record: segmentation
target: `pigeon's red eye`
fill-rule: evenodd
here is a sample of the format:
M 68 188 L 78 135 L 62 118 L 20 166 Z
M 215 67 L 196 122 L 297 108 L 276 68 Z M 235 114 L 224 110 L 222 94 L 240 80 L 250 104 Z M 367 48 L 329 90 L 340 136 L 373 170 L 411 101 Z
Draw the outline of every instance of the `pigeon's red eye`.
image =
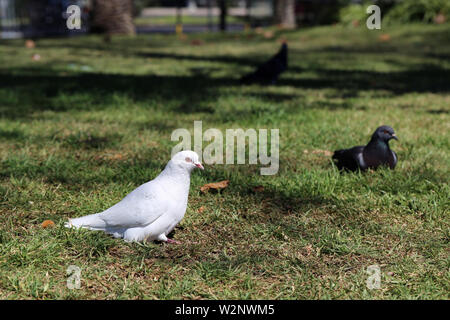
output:
M 185 160 L 186 162 L 191 163 L 192 161 L 192 159 L 188 157 L 186 157 Z

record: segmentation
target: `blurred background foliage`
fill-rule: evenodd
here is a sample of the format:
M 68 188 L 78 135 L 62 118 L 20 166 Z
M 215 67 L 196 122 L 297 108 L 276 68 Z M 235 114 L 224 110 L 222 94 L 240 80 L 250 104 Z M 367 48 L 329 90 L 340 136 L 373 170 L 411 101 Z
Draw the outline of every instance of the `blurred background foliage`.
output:
M 401 0 L 397 1 L 393 0 L 380 0 L 378 1 L 365 1 L 360 3 L 356 3 L 349 1 L 345 1 L 341 2 L 342 6 L 339 12 L 339 22 L 346 25 L 364 23 L 368 15 L 366 11 L 367 6 L 374 4 L 378 5 L 381 9 L 382 21 L 387 24 L 403 24 L 416 22 L 431 23 L 443 23 L 447 21 L 450 10 L 450 1 L 446 0 Z
M 339 24 L 353 26 L 363 26 L 369 15 L 366 10 L 369 5 L 377 5 L 381 8 L 382 24 L 387 25 L 414 23 L 418 22 L 439 24 L 447 22 L 450 11 L 450 0 L 288 0 L 121 0 L 2 0 L 0 8 L 0 38 L 6 38 L 7 32 L 21 33 L 27 37 L 65 35 L 78 32 L 66 28 L 65 16 L 61 14 L 70 4 L 78 4 L 82 9 L 84 30 L 77 33 L 136 34 L 136 25 L 159 25 L 163 19 L 165 25 L 174 25 L 179 23 L 195 25 L 209 25 L 207 30 L 212 31 L 211 25 L 220 25 L 220 30 L 227 31 L 230 24 L 238 25 L 240 29 L 262 27 L 274 25 L 284 29 L 322 25 Z M 205 11 L 206 7 L 215 9 L 214 17 L 211 10 Z M 263 7 L 264 14 L 256 13 Z M 175 6 L 184 10 L 174 10 Z M 173 10 L 163 10 L 171 7 Z M 168 16 L 161 16 L 164 12 Z

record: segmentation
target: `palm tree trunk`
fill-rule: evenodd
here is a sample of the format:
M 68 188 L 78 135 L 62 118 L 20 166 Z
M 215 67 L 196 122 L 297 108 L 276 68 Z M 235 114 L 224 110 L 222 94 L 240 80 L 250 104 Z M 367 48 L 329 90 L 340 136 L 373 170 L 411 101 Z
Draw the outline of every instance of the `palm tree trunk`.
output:
M 275 17 L 276 23 L 280 25 L 281 27 L 291 29 L 296 28 L 295 7 L 295 0 L 278 0 L 277 2 L 276 0 L 275 11 Z
M 226 20 L 228 12 L 227 11 L 227 0 L 219 0 L 220 14 L 220 20 L 219 27 L 221 31 L 226 31 L 227 25 Z

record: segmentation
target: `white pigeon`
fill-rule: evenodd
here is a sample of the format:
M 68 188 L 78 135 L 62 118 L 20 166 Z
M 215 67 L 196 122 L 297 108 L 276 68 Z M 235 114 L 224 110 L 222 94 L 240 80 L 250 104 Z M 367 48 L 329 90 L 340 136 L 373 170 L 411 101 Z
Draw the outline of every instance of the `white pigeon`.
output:
M 174 155 L 165 168 L 156 178 L 138 187 L 119 202 L 105 211 L 78 218 L 70 219 L 65 227 L 86 228 L 92 230 L 100 230 L 129 242 L 136 241 L 136 242 L 157 240 L 172 243 L 178 243 L 166 237 L 182 219 L 186 212 L 190 183 L 190 173 L 195 168 L 204 169 L 197 154 L 192 151 L 181 151 Z

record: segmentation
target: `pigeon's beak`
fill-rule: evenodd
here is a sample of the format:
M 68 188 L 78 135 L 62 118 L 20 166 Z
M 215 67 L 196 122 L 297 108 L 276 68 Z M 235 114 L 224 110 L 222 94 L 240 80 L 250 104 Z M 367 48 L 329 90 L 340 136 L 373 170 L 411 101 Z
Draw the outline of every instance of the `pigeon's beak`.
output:
M 392 138 L 398 141 L 398 138 L 395 133 L 393 135 L 392 133 Z
M 195 162 L 197 163 L 194 163 L 197 168 L 204 170 L 204 168 L 200 162 Z

